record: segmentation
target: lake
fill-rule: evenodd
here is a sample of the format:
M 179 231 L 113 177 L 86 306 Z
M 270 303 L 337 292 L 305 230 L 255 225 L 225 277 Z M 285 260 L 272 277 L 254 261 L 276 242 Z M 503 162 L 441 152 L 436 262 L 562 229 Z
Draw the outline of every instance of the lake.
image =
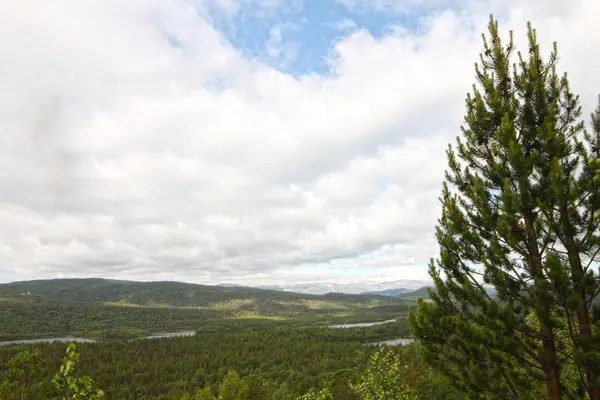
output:
M 347 324 L 329 325 L 329 328 L 348 328 L 367 327 L 379 325 L 396 322 L 395 318 L 390 320 L 376 322 L 360 323 Z
M 370 345 L 379 346 L 394 346 L 403 345 L 401 346 L 407 345 L 414 342 L 414 339 L 410 338 L 398 338 L 394 339 L 380 341 L 367 343 Z
M 94 343 L 97 341 L 91 339 L 72 337 L 56 337 L 54 338 L 24 339 L 22 340 L 0 341 L 0 346 L 6 345 L 21 344 L 30 344 L 42 343 L 63 342 L 88 343 Z M 192 336 L 196 335 L 196 331 L 181 331 L 177 332 L 162 332 L 156 333 L 152 335 L 140 338 L 138 339 L 147 339 L 170 338 L 186 336 Z
M 196 335 L 196 331 L 180 331 L 178 332 L 164 332 L 156 333 L 152 335 L 141 338 L 144 339 L 149 339 L 168 338 L 178 337 L 189 336 L 194 336 Z
M 18 340 L 4 341 L 0 341 L 0 346 L 6 345 L 19 344 L 31 344 L 41 343 L 64 342 L 75 342 L 80 343 L 84 342 L 91 343 L 96 342 L 95 340 L 83 338 L 71 337 L 58 337 L 54 338 L 50 338 L 28 339 Z

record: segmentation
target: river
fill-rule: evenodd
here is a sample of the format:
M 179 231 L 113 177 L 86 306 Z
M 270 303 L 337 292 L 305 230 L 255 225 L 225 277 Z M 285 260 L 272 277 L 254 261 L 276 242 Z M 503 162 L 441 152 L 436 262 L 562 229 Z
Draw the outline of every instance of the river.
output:
M 56 337 L 54 338 L 24 339 L 20 340 L 4 341 L 0 341 L 0 346 L 18 344 L 32 344 L 41 343 L 64 342 L 87 343 L 95 343 L 96 340 L 84 338 L 72 337 Z M 192 336 L 196 335 L 196 331 L 180 331 L 178 332 L 160 332 L 149 336 L 138 338 L 139 339 L 150 339 L 169 338 L 187 336 Z
M 93 343 L 97 341 L 85 338 L 71 337 L 56 337 L 54 338 L 49 338 L 27 339 L 7 341 L 0 341 L 0 346 L 18 344 L 30 344 L 43 343 L 62 342 Z M 180 331 L 178 332 L 159 332 L 146 337 L 138 338 L 136 339 L 151 339 L 170 338 L 196 335 L 196 331 Z M 376 322 L 346 324 L 330 325 L 329 328 L 356 328 L 373 326 L 396 322 L 396 319 Z M 370 345 L 386 345 L 390 346 L 405 345 L 413 342 L 415 339 L 407 338 L 398 338 L 368 343 Z
M 378 322 L 358 323 L 347 324 L 329 325 L 329 328 L 350 328 L 367 327 L 385 324 L 392 323 L 396 322 L 395 318 L 390 320 L 382 321 Z
M 398 338 L 394 339 L 380 341 L 367 343 L 370 345 L 381 346 L 396 346 L 400 345 L 402 346 L 407 345 L 414 342 L 414 339 L 410 338 Z
M 401 345 L 403 346 L 414 342 L 414 339 L 410 338 L 397 338 L 393 339 L 367 343 L 368 345 L 383 346 L 396 346 Z M 382 321 L 378 322 L 360 323 L 348 324 L 330 325 L 329 328 L 354 328 L 367 327 L 379 325 L 396 322 L 396 319 Z

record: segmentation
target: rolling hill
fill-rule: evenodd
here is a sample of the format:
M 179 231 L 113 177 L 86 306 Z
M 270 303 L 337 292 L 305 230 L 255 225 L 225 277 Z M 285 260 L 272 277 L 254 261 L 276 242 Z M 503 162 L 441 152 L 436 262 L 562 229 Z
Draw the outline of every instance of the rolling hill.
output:
M 416 300 L 420 298 L 427 299 L 429 296 L 428 289 L 436 291 L 435 287 L 431 286 L 425 286 L 413 291 L 402 293 L 395 297 L 406 300 Z M 496 296 L 496 292 L 495 288 L 491 287 L 484 288 L 490 296 L 494 297 Z
M 429 297 L 429 294 L 428 289 L 436 290 L 434 289 L 436 288 L 429 286 L 425 286 L 413 291 L 402 293 L 396 296 L 398 298 L 408 300 L 416 300 L 420 298 L 424 298 L 424 299 Z
M 380 292 L 402 288 L 406 288 L 406 291 L 412 291 L 429 284 L 429 281 L 403 279 L 399 280 L 380 282 L 365 280 L 361 280 L 349 283 L 319 282 L 290 283 L 283 285 L 278 285 L 258 286 L 258 288 L 265 289 L 300 293 L 307 294 L 323 294 L 335 292 L 337 293 L 360 294 L 381 294 Z
M 58 301 L 90 303 L 113 303 L 151 307 L 203 307 L 220 302 L 237 301 L 281 302 L 330 301 L 342 302 L 349 306 L 353 304 L 387 305 L 400 304 L 399 300 L 377 295 L 356 295 L 332 293 L 324 295 L 303 294 L 237 286 L 213 286 L 169 281 L 155 282 L 143 282 L 115 280 L 92 278 L 84 279 L 62 279 L 23 281 L 4 284 L 0 284 L 0 296 L 32 295 Z
M 86 279 L 61 279 L 28 281 L 0 284 L 0 339 L 69 335 L 82 335 L 86 337 L 108 337 L 143 336 L 150 332 L 180 330 L 203 330 L 212 329 L 216 326 L 235 327 L 269 323 L 300 324 L 298 325 L 379 321 L 398 317 L 406 314 L 408 307 L 406 300 L 387 296 L 334 293 L 323 295 L 303 294 L 234 286 L 230 287 L 201 285 L 177 282 L 139 282 L 90 278 Z

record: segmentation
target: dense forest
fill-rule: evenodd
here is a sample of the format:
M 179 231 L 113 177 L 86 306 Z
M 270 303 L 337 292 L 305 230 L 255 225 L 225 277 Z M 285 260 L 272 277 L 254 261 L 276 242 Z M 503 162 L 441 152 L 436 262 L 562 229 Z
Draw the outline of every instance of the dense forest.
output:
M 82 361 L 77 370 L 78 376 L 87 375 L 93 378 L 109 399 L 180 399 L 187 394 L 192 395 L 205 388 L 215 395 L 223 391 L 223 387 L 232 384 L 244 391 L 243 397 L 231 397 L 237 399 L 295 399 L 313 389 L 330 391 L 335 400 L 356 399 L 349 385 L 358 381 L 370 359 L 380 347 L 366 344 L 373 340 L 393 335 L 404 336 L 409 335 L 406 320 L 396 324 L 387 324 L 364 328 L 337 329 L 325 328 L 303 328 L 256 326 L 241 326 L 228 332 L 202 333 L 197 336 L 168 339 L 83 343 L 77 345 Z M 398 354 L 407 372 L 405 380 L 418 398 L 428 399 L 434 391 L 450 391 L 448 384 L 420 361 L 415 346 L 389 348 Z M 40 376 L 48 382 L 58 368 L 66 346 L 60 343 L 48 343 L 28 347 L 39 351 L 42 368 Z M 0 347 L 0 365 L 7 366 L 22 350 L 22 346 Z
M 152 332 L 187 330 L 209 331 L 222 328 L 227 329 L 241 320 L 267 320 L 289 325 L 325 324 L 364 321 L 381 321 L 407 314 L 409 303 L 403 300 L 391 297 L 371 295 L 348 295 L 344 294 L 310 295 L 245 288 L 195 285 L 173 282 L 133 282 L 93 279 L 34 281 L 0 285 L 0 340 L 32 338 L 70 335 L 89 338 L 125 338 L 146 336 Z
M 70 335 L 101 340 L 96 343 L 77 344 L 81 360 L 75 375 L 92 377 L 108 399 L 178 399 L 200 393 L 217 395 L 227 387 L 236 386 L 246 394 L 238 398 L 275 399 L 295 399 L 313 390 L 330 391 L 334 399 L 351 399 L 356 397 L 349 385 L 358 379 L 378 347 L 369 343 L 401 337 L 410 337 L 407 318 L 410 302 L 387 296 L 331 294 L 318 296 L 235 287 L 231 288 L 163 282 L 148 283 L 86 279 L 19 282 L 0 286 L 0 334 L 5 340 Z M 38 379 L 46 384 L 30 389 L 50 397 L 54 389 L 50 382 L 61 361 L 66 345 L 62 343 L 43 343 L 27 346 L 30 357 L 39 357 Z M 0 380 L 13 380 L 9 366 L 22 354 L 24 346 L 0 346 Z M 152 332 L 176 331 L 190 328 L 197 332 L 197 336 L 165 339 L 122 340 L 148 335 Z M 391 319 L 397 322 L 357 328 L 327 328 L 334 323 L 371 322 Z M 420 364 L 414 350 L 406 354 L 407 362 Z M 415 377 L 413 384 L 416 390 L 423 382 Z M 5 391 L 2 395 L 7 399 L 13 398 Z
M 356 380 L 377 348 L 369 342 L 410 336 L 407 317 L 411 303 L 397 298 L 374 295 L 348 295 L 335 293 L 317 296 L 246 288 L 193 285 L 174 282 L 154 282 L 148 283 L 86 279 L 19 282 L 0 286 L 0 335 L 4 340 L 71 335 L 101 340 L 96 343 L 81 343 L 77 345 L 82 360 L 75 374 L 92 377 L 108 399 L 178 399 L 201 392 L 217 394 L 232 385 L 244 390 L 244 398 L 269 399 L 296 399 L 313 389 L 331 390 L 336 399 L 352 399 L 349 383 Z M 40 398 L 54 394 L 51 379 L 59 366 L 66 345 L 62 343 L 43 343 L 27 346 L 29 357 L 39 357 L 38 380 L 46 383 L 31 389 L 31 393 L 44 393 Z M 13 380 L 9 366 L 23 351 L 24 346 L 12 345 L 0 347 L 0 379 Z M 183 338 L 124 340 L 146 336 L 153 332 L 193 329 L 197 336 Z M 357 328 L 327 328 L 330 324 L 383 321 L 391 319 L 397 322 Z M 6 389 L 2 396 L 11 398 Z

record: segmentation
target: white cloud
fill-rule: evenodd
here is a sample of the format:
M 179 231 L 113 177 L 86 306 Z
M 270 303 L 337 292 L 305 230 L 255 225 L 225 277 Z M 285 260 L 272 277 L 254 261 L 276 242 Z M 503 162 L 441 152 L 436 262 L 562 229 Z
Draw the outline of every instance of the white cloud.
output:
M 591 50 L 600 46 L 599 3 L 591 0 L 541 2 L 489 1 L 486 7 L 464 2 L 455 10 L 423 16 L 418 33 L 397 29 L 379 40 L 359 28 L 337 43 L 331 54 L 332 75 L 292 77 L 258 61 L 245 58 L 212 27 L 208 10 L 216 4 L 232 15 L 253 6 L 268 10 L 285 3 L 228 1 L 211 4 L 178 0 L 80 2 L 71 0 L 49 3 L 30 0 L 0 3 L 0 191 L 0 281 L 58 276 L 102 276 L 143 279 L 182 279 L 207 283 L 225 281 L 276 283 L 277 279 L 332 278 L 342 269 L 366 269 L 373 277 L 397 279 L 422 275 L 428 259 L 435 254 L 434 225 L 439 213 L 437 201 L 443 175 L 446 144 L 459 134 L 464 97 L 473 82 L 473 70 L 490 10 L 502 17 L 502 29 L 514 28 L 521 43 L 526 19 L 532 19 L 548 52 L 550 40 L 558 40 L 562 58 L 560 67 L 569 71 L 573 89 L 580 94 L 587 115 L 595 104 L 599 83 L 600 56 Z M 335 259 L 338 266 L 309 273 L 305 265 L 327 265 Z M 273 51 L 282 49 L 275 26 L 271 43 Z
M 369 11 L 373 10 L 381 12 L 411 12 L 427 10 L 434 10 L 444 8 L 448 8 L 458 3 L 464 4 L 464 1 L 450 0 L 431 0 L 427 1 L 415 0 L 334 0 L 337 2 L 354 11 Z

